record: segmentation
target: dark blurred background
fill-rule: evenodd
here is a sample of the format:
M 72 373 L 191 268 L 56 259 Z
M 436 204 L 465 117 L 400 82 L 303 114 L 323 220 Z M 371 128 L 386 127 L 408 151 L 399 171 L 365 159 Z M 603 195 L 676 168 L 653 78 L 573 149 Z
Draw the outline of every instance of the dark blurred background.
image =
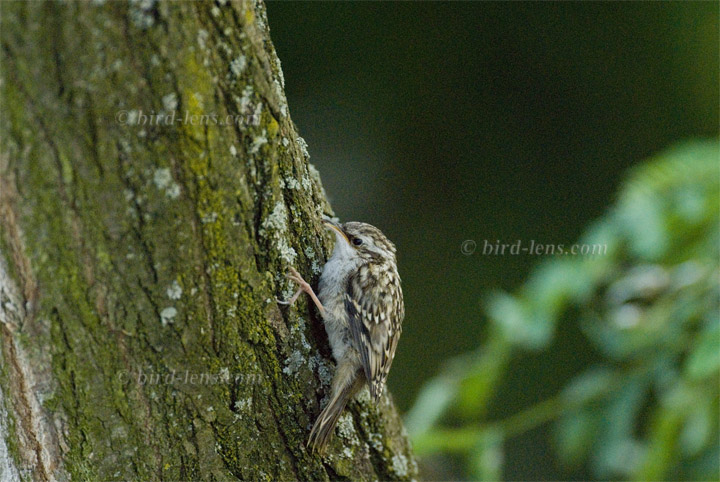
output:
M 407 312 L 403 336 L 388 384 L 401 410 L 408 410 L 422 385 L 448 357 L 476 348 L 483 339 L 485 325 L 479 309 L 484 294 L 495 287 L 512 291 L 541 259 L 531 256 L 483 256 L 483 241 L 573 243 L 586 226 L 607 209 L 628 167 L 680 140 L 718 135 L 718 4 L 714 2 L 494 3 L 315 3 L 270 1 L 267 6 L 272 37 L 282 63 L 292 118 L 309 145 L 311 160 L 319 170 L 332 205 L 342 221 L 361 220 L 377 225 L 397 244 Z M 549 396 L 594 359 L 594 352 L 575 329 L 558 333 L 553 354 L 514 362 L 491 417 L 502 417 Z M 506 479 L 557 478 L 541 432 L 511 442 L 506 458 L 523 452 L 523 466 L 507 466 Z M 468 257 L 460 251 L 464 240 L 475 240 L 478 250 Z

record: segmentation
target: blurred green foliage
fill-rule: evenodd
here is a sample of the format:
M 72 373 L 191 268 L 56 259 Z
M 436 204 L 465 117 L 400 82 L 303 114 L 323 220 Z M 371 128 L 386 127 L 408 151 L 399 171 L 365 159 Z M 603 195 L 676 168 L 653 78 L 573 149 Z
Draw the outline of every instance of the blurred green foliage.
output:
M 568 474 L 579 468 L 599 479 L 654 480 L 719 480 L 720 445 L 718 433 L 720 354 L 720 297 L 718 264 L 720 188 L 720 151 L 717 141 L 699 141 L 678 146 L 631 170 L 613 207 L 587 230 L 578 243 L 605 246 L 605 253 L 586 256 L 556 256 L 537 267 L 515 294 L 499 292 L 487 296 L 485 312 L 490 328 L 479 350 L 454 358 L 424 388 L 406 419 L 418 453 L 427 460 L 430 470 L 442 475 L 444 464 L 460 459 L 466 477 L 495 480 L 503 478 L 503 443 L 549 422 L 553 425 L 555 460 Z M 557 331 L 569 329 L 575 324 L 599 354 L 597 361 L 551 397 L 499 421 L 488 420 L 492 405 L 514 359 L 530 351 L 549 353 Z
M 424 474 L 427 479 L 440 480 L 469 477 L 471 467 L 490 473 L 502 455 L 502 477 L 512 480 L 590 479 L 594 476 L 588 457 L 562 466 L 555 450 L 555 424 L 538 422 L 560 417 L 551 403 L 541 403 L 606 356 L 581 327 L 577 301 L 558 300 L 542 305 L 546 311 L 561 310 L 552 323 L 512 326 L 528 310 L 517 291 L 539 258 L 535 256 L 498 256 L 482 254 L 484 240 L 565 243 L 578 239 L 590 221 L 606 213 L 629 166 L 680 140 L 718 136 L 718 2 L 684 1 L 652 2 L 268 2 L 269 22 L 285 75 L 288 104 L 340 219 L 367 221 L 381 228 L 396 244 L 406 306 L 403 335 L 388 383 L 395 403 L 404 413 L 414 404 L 421 387 L 434 393 L 418 420 L 432 427 L 436 409 L 444 427 L 493 428 L 481 422 L 509 418 L 500 438 L 491 430 L 482 441 L 487 450 L 471 466 L 460 448 L 444 452 L 442 472 Z M 494 303 L 494 309 L 515 306 L 516 318 L 503 317 L 504 329 L 541 349 L 523 349 L 492 332 L 500 328 L 478 315 L 480 297 L 496 288 L 517 294 Z M 545 297 L 566 297 L 575 280 L 563 271 L 580 269 L 572 265 L 549 270 Z M 482 345 L 483 349 L 449 363 L 448 375 L 424 384 L 448 358 Z M 460 249 L 464 241 L 476 241 L 478 250 L 470 257 Z M 488 368 L 469 373 L 465 363 Z M 456 384 L 463 383 L 462 403 Z M 691 208 L 692 196 L 684 201 Z

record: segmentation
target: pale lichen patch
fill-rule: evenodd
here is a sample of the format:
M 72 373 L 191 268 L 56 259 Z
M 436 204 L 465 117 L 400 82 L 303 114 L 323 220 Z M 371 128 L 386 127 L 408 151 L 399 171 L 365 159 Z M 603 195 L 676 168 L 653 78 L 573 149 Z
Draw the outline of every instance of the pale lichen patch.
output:
M 307 246 L 304 252 L 307 258 L 311 263 L 311 271 L 315 274 L 319 274 L 323 271 L 323 267 L 317 257 L 315 251 L 312 246 Z
M 300 136 L 298 136 L 296 140 L 296 141 L 300 148 L 302 153 L 306 160 L 310 158 L 307 142 Z
M 407 457 L 400 453 L 398 453 L 392 457 L 392 462 L 391 469 L 397 476 L 402 477 L 406 477 L 408 474 L 408 462 Z
M 265 131 L 264 129 L 261 135 L 254 138 L 252 144 L 250 148 L 250 153 L 255 154 L 259 152 L 260 148 L 268 142 L 266 129 Z
M 280 258 L 288 264 L 293 264 L 297 256 L 295 249 L 290 246 L 285 238 L 280 238 L 277 245 L 278 251 Z
M 218 218 L 218 214 L 215 212 L 209 212 L 211 213 L 204 214 L 201 218 L 201 223 L 203 224 L 207 224 L 214 223 Z
M 162 97 L 163 108 L 166 112 L 170 112 L 175 110 L 178 106 L 178 102 L 177 93 L 172 92 Z
M 368 404 L 371 402 L 371 398 L 369 390 L 365 385 L 359 392 L 356 397 L 356 398 L 360 403 L 364 404 Z
M 280 113 L 282 117 L 287 116 L 288 108 L 286 99 L 283 92 L 283 89 L 276 78 L 273 83 L 275 89 L 275 93 L 278 99 L 279 103 Z
M 312 186 L 312 183 L 309 177 L 305 176 L 303 176 L 301 180 L 302 186 L 304 190 L 311 190 Z
M 336 429 L 339 436 L 346 440 L 348 442 L 353 445 L 359 445 L 359 440 L 352 420 L 352 416 L 346 412 L 339 418 Z
M 263 102 L 258 102 L 256 105 L 252 115 L 251 114 L 250 124 L 253 126 L 258 126 L 260 123 L 263 106 Z M 265 135 L 265 133 L 262 134 Z
M 177 313 L 177 309 L 171 306 L 163 309 L 160 314 L 162 326 L 166 326 L 168 324 L 173 323 Z
M 232 73 L 235 77 L 239 77 L 245 69 L 247 63 L 247 59 L 244 55 L 240 55 L 232 60 L 230 64 L 230 69 Z
M 197 35 L 197 42 L 201 49 L 205 50 L 207 47 L 207 40 L 209 36 L 209 34 L 207 30 L 203 29 L 199 29 Z
M 176 199 L 180 194 L 180 186 L 176 183 L 173 182 L 166 190 L 165 192 L 167 197 L 171 199 Z
M 240 399 L 235 402 L 234 406 L 236 410 L 242 411 L 250 409 L 252 405 L 252 398 L 246 398 L 244 399 Z
M 268 237 L 275 240 L 278 253 L 280 258 L 288 264 L 293 264 L 297 256 L 295 249 L 290 246 L 288 241 L 285 236 L 288 229 L 288 220 L 287 209 L 285 205 L 282 201 L 277 201 L 271 214 L 267 216 L 263 222 L 259 233 L 261 236 Z
M 275 59 L 277 63 L 277 67 L 278 75 L 282 88 L 284 89 L 285 85 L 285 80 L 280 59 L 276 57 Z
M 126 125 L 136 125 L 139 117 L 139 113 L 136 109 L 128 110 Z M 130 152 L 131 148 L 128 142 L 124 139 L 125 143 L 121 141 L 121 147 L 125 153 Z
M 317 355 L 313 359 L 318 368 L 318 375 L 321 383 L 323 387 L 329 387 L 332 381 L 334 374 L 334 367 L 328 363 L 321 356 Z
M 319 189 L 323 197 L 326 198 L 327 196 L 321 181 L 320 174 L 316 167 L 312 164 L 308 162 L 308 171 L 311 179 Z
M 381 434 L 376 432 L 371 432 L 369 435 L 369 442 L 375 451 L 382 453 L 384 447 Z
M 283 369 L 283 373 L 290 376 L 295 376 L 298 372 L 304 363 L 305 359 L 304 355 L 299 351 L 294 351 L 287 359 L 285 362 L 285 366 Z
M 292 326 L 290 331 L 292 336 L 298 338 L 304 350 L 309 351 L 311 350 L 311 345 L 307 341 L 305 337 L 305 321 L 300 317 L 297 324 Z
M 243 90 L 239 105 L 239 109 L 241 113 L 245 114 L 249 112 L 252 98 L 253 94 L 253 88 L 251 85 L 247 85 Z
M 132 23 L 137 27 L 144 30 L 149 28 L 154 24 L 153 9 L 156 3 L 156 0 L 131 0 L 130 3 L 129 16 Z
M 180 187 L 173 179 L 169 168 L 160 168 L 155 170 L 153 177 L 153 181 L 156 187 L 160 190 L 164 190 L 167 197 L 174 199 L 178 197 L 180 193 Z
M 172 180 L 172 177 L 168 168 L 160 168 L 155 171 L 153 179 L 155 184 L 158 189 L 163 189 L 167 187 Z
M 284 202 L 278 201 L 275 205 L 271 214 L 266 217 L 262 224 L 262 228 L 266 230 L 271 230 L 279 232 L 285 232 L 287 229 L 287 209 Z M 261 234 L 265 234 L 262 231 Z
M 284 185 L 288 187 L 286 188 L 297 190 L 301 188 L 301 186 L 300 182 L 296 179 L 288 176 L 284 180 Z
M 182 294 L 182 289 L 178 282 L 175 279 L 171 284 L 166 291 L 168 298 L 172 300 L 177 300 L 181 298 Z
M 252 407 L 252 398 L 248 397 L 249 398 L 240 399 L 236 400 L 233 406 L 236 413 L 236 418 L 241 419 L 250 411 Z

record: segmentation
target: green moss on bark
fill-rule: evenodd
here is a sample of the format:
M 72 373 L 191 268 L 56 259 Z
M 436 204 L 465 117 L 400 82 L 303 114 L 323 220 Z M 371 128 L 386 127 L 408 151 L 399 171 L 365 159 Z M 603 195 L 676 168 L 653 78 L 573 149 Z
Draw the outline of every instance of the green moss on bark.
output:
M 307 318 L 307 303 L 282 312 L 274 300 L 292 290 L 284 275 L 289 263 L 314 278 L 329 248 L 318 215 L 331 211 L 287 111 L 278 64 L 269 37 L 262 3 L 111 3 L 100 5 L 81 3 L 3 4 L 3 156 L 9 160 L 4 172 L 12 172 L 14 200 L 5 206 L 17 214 L 24 246 L 12 246 L 3 232 L 2 253 L 11 266 L 19 249 L 30 262 L 39 292 L 27 329 L 32 337 L 17 336 L 37 366 L 40 352 L 49 353 L 53 378 L 43 405 L 55 423 L 62 466 L 56 469 L 76 480 L 166 479 L 251 480 L 407 479 L 417 475 L 408 444 L 391 402 L 375 408 L 368 400 L 351 403 L 348 436 L 337 436 L 326 460 L 311 456 L 303 449 L 309 427 L 320 408 L 333 364 L 317 352 L 325 340 L 316 318 Z M 173 111 L 184 122 L 132 124 L 144 118 L 161 120 Z M 239 122 L 222 125 L 227 116 Z

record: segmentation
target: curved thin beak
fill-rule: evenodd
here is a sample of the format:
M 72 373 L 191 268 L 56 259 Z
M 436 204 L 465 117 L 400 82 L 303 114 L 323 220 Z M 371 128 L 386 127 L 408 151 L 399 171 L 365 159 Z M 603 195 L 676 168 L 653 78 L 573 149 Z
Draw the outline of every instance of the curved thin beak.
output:
M 329 219 L 327 218 L 323 218 L 323 224 L 324 222 L 326 228 L 334 230 L 338 236 L 342 237 L 349 245 L 349 240 L 347 236 L 340 227 L 340 226 Z

